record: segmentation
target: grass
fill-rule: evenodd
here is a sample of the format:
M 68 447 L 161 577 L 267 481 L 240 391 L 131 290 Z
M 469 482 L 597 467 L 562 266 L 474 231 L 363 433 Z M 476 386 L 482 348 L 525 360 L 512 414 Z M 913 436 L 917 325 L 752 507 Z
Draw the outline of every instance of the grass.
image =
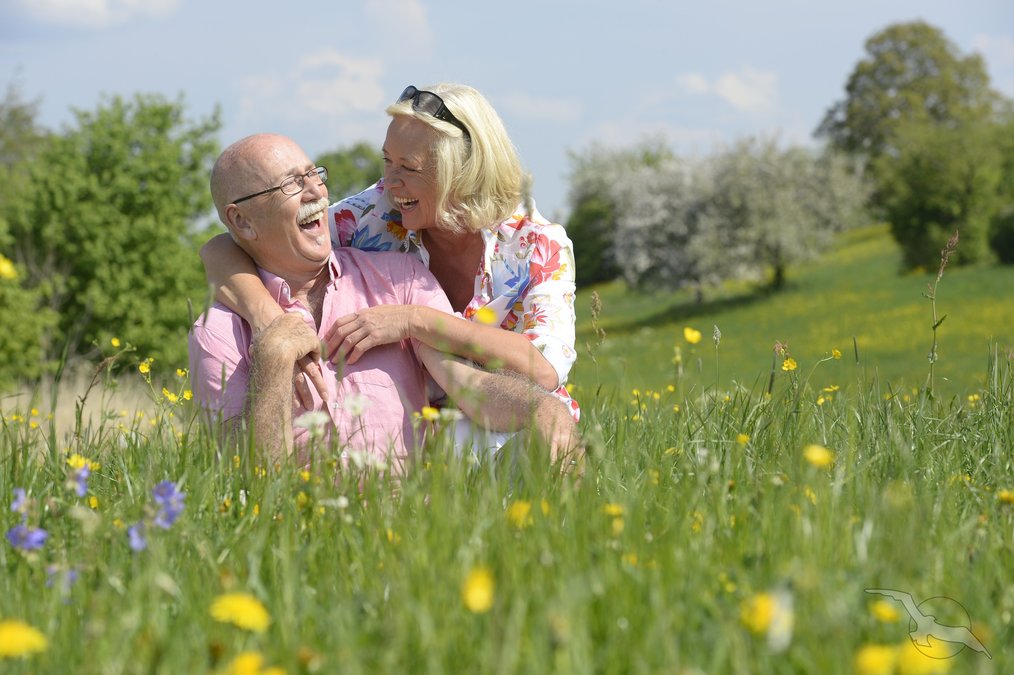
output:
M 932 346 L 932 310 L 925 294 L 937 271 L 899 275 L 901 255 L 885 226 L 847 232 L 827 257 L 792 271 L 786 291 L 773 294 L 738 283 L 707 292 L 707 302 L 697 305 L 689 293 L 636 293 L 627 290 L 618 282 L 581 290 L 578 306 L 578 360 L 572 379 L 580 394 L 600 387 L 624 391 L 634 387 L 661 389 L 675 381 L 674 346 L 681 349 L 684 374 L 699 386 L 715 386 L 715 373 L 703 368 L 714 363 L 713 325 L 723 334 L 719 349 L 723 387 L 730 379 L 747 385 L 769 376 L 775 341 L 788 345 L 795 360 L 805 369 L 837 348 L 853 362 L 856 340 L 861 367 L 903 391 L 924 387 L 929 371 L 928 355 Z M 937 295 L 938 312 L 947 316 L 940 328 L 935 384 L 940 395 L 966 395 L 982 387 L 991 349 L 1014 350 L 1014 267 L 947 267 Z M 607 337 L 597 346 L 588 299 L 593 290 L 599 294 L 603 307 L 599 325 Z M 703 332 L 704 340 L 695 346 L 687 344 L 681 335 L 685 325 Z M 829 382 L 841 377 L 840 368 L 826 374 Z M 595 359 L 588 358 L 590 344 Z
M 896 371 L 872 360 L 878 344 L 863 333 L 858 366 L 834 333 L 819 340 L 810 321 L 768 317 L 772 309 L 821 309 L 802 289 L 823 276 L 825 288 L 838 277 L 828 264 L 798 272 L 793 299 L 735 295 L 704 308 L 653 297 L 602 289 L 607 340 L 596 353 L 601 380 L 586 355 L 579 364 L 584 434 L 590 451 L 583 480 L 561 479 L 546 471 L 542 447 L 518 448 L 499 462 L 460 459 L 437 438 L 400 483 L 353 464 L 340 471 L 337 448 L 319 448 L 312 467 L 268 466 L 247 449 L 223 453 L 197 423 L 179 378 L 152 386 L 135 372 L 146 415 L 86 415 L 66 433 L 40 413 L 5 410 L 0 423 L 0 499 L 26 489 L 25 515 L 0 501 L 0 531 L 22 522 L 49 532 L 44 547 L 27 552 L 0 541 L 0 671 L 16 673 L 169 673 L 242 672 L 235 660 L 246 652 L 287 673 L 860 673 L 860 655 L 891 661 L 881 673 L 1006 673 L 1014 668 L 1014 591 L 1010 584 L 1014 523 L 1014 372 L 1010 354 L 1000 349 L 970 356 L 969 388 L 930 397 L 891 380 L 894 376 L 922 385 L 928 368 L 917 363 L 931 342 L 928 302 L 917 295 L 926 278 L 894 279 L 879 292 L 901 299 L 915 288 L 913 354 L 898 353 L 897 362 L 917 365 Z M 951 623 L 971 626 L 993 658 L 966 649 L 948 658 L 931 660 L 912 646 L 906 612 L 893 600 L 868 594 L 870 587 L 904 591 Z M 873 274 L 861 251 L 882 256 L 882 232 L 854 233 L 835 254 L 835 263 Z M 156 526 L 153 487 L 168 479 L 186 494 L 184 511 L 167 530 Z M 271 617 L 263 633 L 242 605 L 228 622 L 213 619 L 210 606 L 225 593 L 245 593 Z M 3 637 L 4 620 L 31 626 L 48 642 L 35 653 L 4 659 L 29 643 Z M 952 315 L 942 327 L 937 379 L 956 356 L 953 338 L 974 328 Z M 939 311 L 960 313 L 961 270 L 947 270 L 938 292 Z M 798 369 L 779 369 L 767 393 L 772 354 L 766 331 L 789 344 Z M 74 491 L 72 453 L 96 462 L 83 497 Z M 128 528 L 144 522 L 147 549 L 131 550 Z M 705 336 L 695 347 L 681 341 L 683 325 L 697 325 Z M 876 283 L 859 275 L 855 297 L 869 299 Z M 678 378 L 671 362 L 674 341 L 682 348 L 685 370 Z M 718 322 L 724 335 L 716 358 L 707 324 Z M 849 326 L 885 323 L 848 317 L 855 308 L 837 312 Z M 829 450 L 828 462 L 805 453 L 810 445 Z M 615 363 L 625 340 L 625 373 Z M 835 346 L 846 356 L 820 361 Z M 102 401 L 105 383 L 89 394 Z

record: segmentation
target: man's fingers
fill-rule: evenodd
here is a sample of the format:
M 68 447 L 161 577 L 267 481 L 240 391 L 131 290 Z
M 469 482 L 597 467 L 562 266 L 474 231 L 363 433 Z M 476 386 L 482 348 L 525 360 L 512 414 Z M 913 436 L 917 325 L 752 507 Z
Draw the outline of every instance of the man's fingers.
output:
M 304 373 L 297 371 L 294 378 L 294 392 L 297 399 L 302 407 L 312 410 L 314 406 L 311 392 Z
M 298 359 L 297 364 L 303 377 L 297 377 L 297 381 L 301 380 L 308 391 L 307 379 L 316 390 L 324 401 L 328 400 L 328 390 L 317 358 L 308 355 Z

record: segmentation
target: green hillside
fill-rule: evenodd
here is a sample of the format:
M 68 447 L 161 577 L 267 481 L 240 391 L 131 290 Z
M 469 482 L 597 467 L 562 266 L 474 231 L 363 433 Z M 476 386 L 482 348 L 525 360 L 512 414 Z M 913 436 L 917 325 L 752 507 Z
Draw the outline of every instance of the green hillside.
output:
M 859 349 L 859 367 L 864 375 L 908 390 L 924 385 L 929 372 L 928 354 L 932 343 L 932 306 L 925 294 L 937 271 L 899 274 L 901 256 L 885 225 L 848 232 L 823 258 L 790 271 L 787 288 L 778 294 L 739 284 L 705 291 L 703 303 L 697 304 L 689 292 L 664 293 L 634 292 L 617 282 L 581 289 L 578 294 L 577 361 L 571 379 L 579 396 L 590 389 L 663 389 L 677 380 L 673 348 L 680 347 L 683 363 L 682 387 L 712 387 L 729 388 L 735 381 L 748 387 L 768 381 L 776 340 L 787 345 L 803 376 L 836 348 L 843 358 L 822 363 L 810 383 L 816 386 L 844 385 L 857 376 L 853 337 Z M 935 389 L 942 395 L 965 395 L 980 387 L 985 377 L 991 348 L 1007 354 L 1014 346 L 1014 268 L 994 266 L 947 267 L 937 291 L 937 316 L 947 315 L 938 330 L 938 361 L 935 367 Z M 590 306 L 592 291 L 598 292 L 603 306 L 597 322 L 606 335 L 598 346 Z M 700 330 L 704 339 L 692 346 L 683 337 L 684 326 Z M 716 324 L 722 333 L 717 360 L 712 335 Z

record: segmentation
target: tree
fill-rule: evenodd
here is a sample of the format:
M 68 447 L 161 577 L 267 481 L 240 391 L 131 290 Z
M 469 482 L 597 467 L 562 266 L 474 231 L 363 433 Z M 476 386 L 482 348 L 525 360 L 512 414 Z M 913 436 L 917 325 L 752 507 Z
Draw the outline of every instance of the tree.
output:
M 835 148 L 873 160 L 885 154 L 901 150 L 896 138 L 899 128 L 909 123 L 930 123 L 945 126 L 990 120 L 1000 97 L 989 87 L 989 78 L 982 59 L 977 53 L 964 57 L 940 30 L 923 21 L 892 25 L 869 38 L 865 45 L 867 56 L 856 65 L 846 84 L 846 98 L 831 105 L 816 132 L 817 136 L 826 137 Z
M 196 223 L 207 218 L 211 205 L 208 182 L 210 167 L 219 150 L 214 136 L 220 125 L 217 111 L 209 118 L 194 122 L 185 121 L 183 101 L 168 102 L 158 95 L 138 95 L 128 102 L 118 97 L 104 101 L 95 112 L 75 111 L 76 126 L 52 141 L 31 166 L 29 185 L 19 200 L 22 204 L 10 221 L 15 253 L 26 269 L 26 285 L 40 292 L 51 309 L 59 314 L 58 325 L 43 348 L 52 359 L 66 346 L 70 355 L 88 355 L 90 342 L 106 344 L 113 335 L 136 345 L 142 354 L 156 358 L 156 367 L 172 368 L 185 363 L 191 301 L 198 313 L 209 297 L 196 247 L 208 234 L 197 230 Z
M 616 253 L 618 220 L 617 200 L 621 198 L 616 186 L 623 177 L 631 172 L 639 172 L 642 167 L 658 167 L 665 162 L 673 160 L 674 156 L 661 139 L 647 139 L 631 149 L 615 149 L 595 144 L 582 154 L 571 153 L 571 185 L 569 199 L 572 209 L 567 225 L 568 235 L 574 243 L 577 281 L 578 286 L 611 280 L 621 275 L 621 267 Z
M 54 324 L 56 316 L 41 307 L 41 297 L 37 290 L 25 287 L 24 268 L 18 263 L 13 249 L 14 239 L 10 231 L 9 220 L 22 205 L 22 196 L 30 186 L 28 171 L 30 164 L 41 152 L 47 141 L 47 135 L 36 123 L 38 103 L 23 101 L 18 87 L 11 83 L 0 103 L 0 183 L 4 188 L 0 193 L 0 325 L 4 326 L 0 334 L 0 392 L 8 390 L 20 379 L 35 379 L 43 372 L 44 360 L 40 344 L 42 337 Z
M 377 181 L 383 175 L 383 157 L 371 144 L 360 142 L 350 147 L 323 154 L 315 160 L 317 165 L 328 168 L 328 179 L 326 183 L 330 199 L 334 201 L 361 191 Z
M 745 139 L 709 159 L 707 170 L 710 177 L 709 193 L 698 219 L 698 231 L 690 250 L 709 277 L 759 279 L 769 272 L 771 288 L 778 290 L 784 286 L 788 266 L 812 258 L 825 250 L 835 234 L 866 221 L 865 203 L 869 190 L 861 172 L 848 160 L 833 153 L 815 154 L 798 146 L 780 150 L 773 139 Z
M 956 265 L 986 260 L 989 255 L 989 230 L 1000 205 L 1000 187 L 1003 176 L 1003 163 L 995 127 L 981 124 L 951 128 L 925 123 L 914 123 L 900 128 L 896 137 L 906 150 L 896 155 L 883 155 L 876 164 L 881 181 L 883 209 L 894 237 L 901 246 L 905 267 L 933 269 L 938 265 L 942 246 L 956 230 L 960 230 L 960 245 L 950 260 Z
M 699 285 L 704 279 L 701 261 L 692 254 L 692 244 L 698 232 L 698 216 L 702 208 L 701 192 L 693 181 L 692 166 L 674 157 L 655 163 L 643 165 L 621 173 L 613 187 L 616 201 L 617 224 L 614 245 L 621 274 L 628 285 L 674 288 Z

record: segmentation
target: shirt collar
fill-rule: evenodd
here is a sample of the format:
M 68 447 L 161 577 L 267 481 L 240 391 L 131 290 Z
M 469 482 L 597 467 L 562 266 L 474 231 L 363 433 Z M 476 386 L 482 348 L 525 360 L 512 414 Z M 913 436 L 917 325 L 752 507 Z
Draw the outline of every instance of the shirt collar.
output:
M 293 303 L 290 286 L 283 278 L 259 267 L 257 271 L 265 287 L 274 300 L 281 306 L 287 306 Z M 332 249 L 327 262 L 327 266 L 330 284 L 334 285 L 342 275 L 341 266 Z

